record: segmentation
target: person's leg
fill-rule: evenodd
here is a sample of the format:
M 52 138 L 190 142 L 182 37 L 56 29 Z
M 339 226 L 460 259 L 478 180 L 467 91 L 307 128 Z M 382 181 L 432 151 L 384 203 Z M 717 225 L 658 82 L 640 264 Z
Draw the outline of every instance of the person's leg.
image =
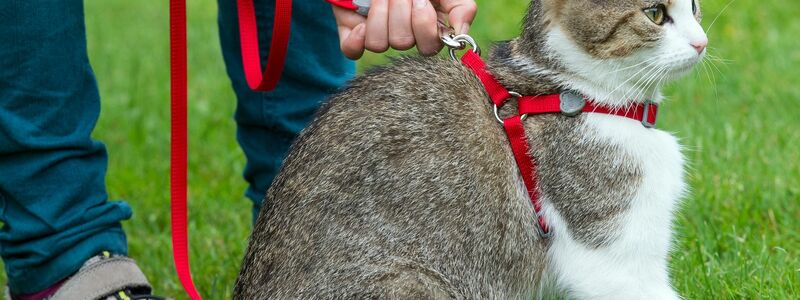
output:
M 119 254 L 127 254 L 127 242 L 119 221 L 131 217 L 131 208 L 123 202 L 108 202 L 104 183 L 107 163 L 106 148 L 90 138 L 100 110 L 98 89 L 87 56 L 82 0 L 26 0 L 22 1 L 0 1 L 0 124 L 0 219 L 4 224 L 0 233 L 0 253 L 4 261 L 10 289 L 13 293 L 24 294 L 40 291 L 76 272 L 86 260 L 104 250 Z
M 265 193 L 276 175 L 292 141 L 309 122 L 323 101 L 352 77 L 355 72 L 354 62 L 346 59 L 340 51 L 337 31 L 330 4 L 320 0 L 308 1 L 294 1 L 290 44 L 283 76 L 276 90 L 268 93 L 253 92 L 248 88 L 243 71 L 239 40 L 236 1 L 219 0 L 219 26 L 221 43 L 227 70 L 238 99 L 238 103 L 235 117 L 238 126 L 237 138 L 247 158 L 244 176 L 250 185 L 245 195 L 254 202 L 254 215 L 260 209 Z M 269 52 L 268 46 L 271 39 L 275 0 L 255 0 L 262 57 L 264 64 Z

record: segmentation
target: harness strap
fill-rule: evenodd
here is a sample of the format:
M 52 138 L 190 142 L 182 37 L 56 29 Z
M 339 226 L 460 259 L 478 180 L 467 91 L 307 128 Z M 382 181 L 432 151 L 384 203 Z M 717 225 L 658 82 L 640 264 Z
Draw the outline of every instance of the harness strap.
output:
M 503 105 L 508 99 L 512 98 L 512 94 L 490 73 L 487 71 L 485 62 L 480 57 L 478 54 L 472 51 L 467 51 L 461 59 L 461 62 L 468 68 L 473 71 L 483 84 L 490 98 L 495 105 L 499 107 Z
M 532 204 L 537 218 L 539 234 L 542 238 L 547 238 L 550 234 L 549 227 L 541 212 L 542 207 L 538 190 L 538 181 L 534 157 L 532 156 L 524 127 L 522 123 L 522 114 L 504 120 L 503 125 L 510 142 L 514 157 L 523 179 L 527 193 Z M 485 63 L 478 54 L 472 51 L 468 51 L 461 57 L 461 62 L 474 73 L 483 84 L 488 95 L 496 107 L 503 106 L 507 100 L 515 96 L 507 89 L 488 71 Z
M 525 130 L 523 125 L 521 116 L 518 115 L 505 119 L 503 123 L 504 128 L 509 139 L 514 157 L 526 188 L 527 193 L 532 204 L 536 215 L 539 227 L 538 228 L 540 236 L 544 238 L 548 237 L 550 233 L 549 227 L 544 217 L 541 212 L 542 207 L 538 190 L 538 180 L 535 159 L 530 151 L 529 145 Z
M 652 124 L 656 123 L 658 111 L 658 105 L 653 103 L 641 103 L 618 109 L 614 109 L 600 105 L 588 100 L 582 110 L 585 113 L 597 113 L 614 115 Z M 524 96 L 519 99 L 518 110 L 521 115 L 529 114 L 531 115 L 551 113 L 561 113 L 561 98 L 559 94 L 551 94 L 553 95 L 531 96 Z

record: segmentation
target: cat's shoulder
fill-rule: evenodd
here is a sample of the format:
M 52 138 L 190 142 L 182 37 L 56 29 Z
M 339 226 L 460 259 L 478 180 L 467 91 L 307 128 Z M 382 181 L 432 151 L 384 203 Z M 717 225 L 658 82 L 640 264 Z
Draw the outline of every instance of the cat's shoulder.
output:
M 371 67 L 362 74 L 350 82 L 347 89 L 356 89 L 360 92 L 382 90 L 397 90 L 416 91 L 423 87 L 428 86 L 440 88 L 455 87 L 467 85 L 474 85 L 478 83 L 476 77 L 458 61 L 442 57 L 401 56 L 391 59 L 391 63 L 384 65 Z

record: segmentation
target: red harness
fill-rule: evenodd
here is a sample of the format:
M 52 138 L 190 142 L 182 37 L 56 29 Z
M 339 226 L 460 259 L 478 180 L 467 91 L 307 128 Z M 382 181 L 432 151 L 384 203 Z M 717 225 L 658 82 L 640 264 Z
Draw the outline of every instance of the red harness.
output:
M 615 115 L 640 121 L 647 128 L 654 127 L 657 117 L 658 105 L 654 103 L 635 104 L 623 109 L 613 109 L 593 102 L 575 93 L 568 92 L 559 94 L 532 96 L 522 96 L 505 88 L 486 68 L 485 62 L 474 51 L 468 51 L 461 59 L 462 64 L 472 70 L 482 83 L 494 106 L 496 116 L 503 125 L 509 139 L 513 153 L 538 220 L 539 235 L 543 238 L 547 238 L 552 234 L 542 211 L 542 205 L 538 189 L 538 179 L 536 173 L 536 162 L 530 150 L 528 141 L 522 121 L 529 115 L 552 113 L 559 113 L 571 116 L 575 116 L 581 113 L 598 113 Z M 498 114 L 498 109 L 504 105 L 507 101 L 514 98 L 518 100 L 518 115 L 502 120 Z

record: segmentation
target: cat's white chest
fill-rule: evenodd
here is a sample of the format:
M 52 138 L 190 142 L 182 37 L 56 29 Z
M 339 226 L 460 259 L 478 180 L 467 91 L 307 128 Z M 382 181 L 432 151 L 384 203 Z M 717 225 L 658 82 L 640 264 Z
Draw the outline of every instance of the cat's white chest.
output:
M 630 243 L 639 243 L 646 242 L 642 245 L 652 245 L 654 249 L 639 249 L 648 250 L 651 254 L 666 255 L 671 237 L 671 225 L 675 209 L 686 188 L 684 178 L 684 158 L 677 140 L 674 136 L 664 131 L 646 128 L 636 121 L 609 115 L 592 114 L 587 117 L 587 125 L 593 128 L 597 132 L 598 138 L 608 141 L 618 146 L 639 165 L 642 171 L 642 178 L 632 201 L 631 208 L 626 217 L 622 239 L 630 239 Z
M 629 200 L 631 205 L 620 217 L 614 240 L 607 245 L 597 248 L 589 247 L 575 240 L 568 231 L 554 237 L 549 251 L 550 267 L 557 285 L 579 299 L 680 299 L 670 286 L 667 262 L 672 234 L 672 222 L 675 209 L 685 189 L 684 176 L 684 159 L 675 136 L 660 130 L 646 128 L 636 121 L 612 115 L 589 114 L 586 119 L 587 132 L 593 132 L 588 138 L 595 138 L 615 145 L 640 168 L 642 175 L 639 181 L 630 183 L 636 186 L 636 191 Z M 565 226 L 557 211 L 552 211 L 551 219 L 553 227 Z

